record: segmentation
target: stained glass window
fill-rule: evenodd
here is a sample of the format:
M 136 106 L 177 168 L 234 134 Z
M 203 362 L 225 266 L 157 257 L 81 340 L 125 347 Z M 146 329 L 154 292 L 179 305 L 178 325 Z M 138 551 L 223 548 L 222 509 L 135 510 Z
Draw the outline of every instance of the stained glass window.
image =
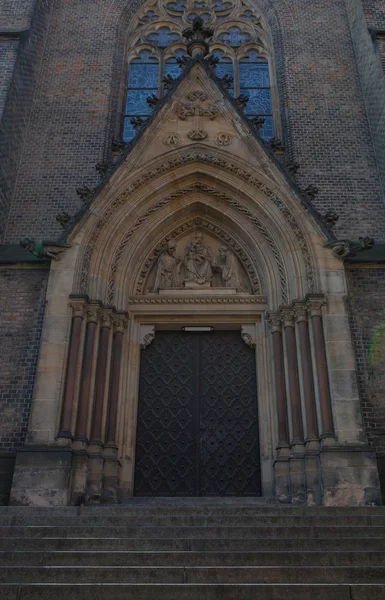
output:
M 127 142 L 134 138 L 136 132 L 131 123 L 131 118 L 138 116 L 146 118 L 151 113 L 151 109 L 147 102 L 147 98 L 153 94 L 157 95 L 158 91 L 159 67 L 159 61 L 155 58 L 153 58 L 150 51 L 146 50 L 141 52 L 139 58 L 133 59 L 130 64 L 129 70 L 127 99 L 126 102 L 123 139 Z
M 260 56 L 270 56 L 272 44 L 268 32 L 261 36 L 264 24 L 257 10 L 245 0 L 151 0 L 139 15 L 132 38 L 131 53 L 136 55 L 133 60 L 129 58 L 128 90 L 125 110 L 124 139 L 129 142 L 135 135 L 135 131 L 130 121 L 133 117 L 147 117 L 153 111 L 146 101 L 150 95 L 163 96 L 169 88 L 169 82 L 163 83 L 163 77 L 177 79 L 182 72 L 177 60 L 179 56 L 185 56 L 187 51 L 184 45 L 182 31 L 197 16 L 203 19 L 213 31 L 209 44 L 212 50 L 211 55 L 219 59 L 214 72 L 219 79 L 225 79 L 224 83 L 227 90 L 233 96 L 245 95 L 250 99 L 243 112 L 250 118 L 257 116 L 263 117 L 266 121 L 259 133 L 267 140 L 279 134 L 279 123 L 274 130 L 273 115 L 277 114 L 275 103 L 276 94 L 271 91 L 268 60 Z
M 224 51 L 217 49 L 212 52 L 211 55 L 219 59 L 219 61 L 215 69 L 215 73 L 218 78 L 222 79 L 226 75 L 231 78 L 234 77 L 232 60 L 224 56 Z M 233 82 L 230 88 L 229 87 L 229 91 L 233 96 L 234 90 L 234 84 Z
M 262 137 L 268 140 L 274 137 L 274 130 L 272 112 L 271 90 L 270 87 L 269 68 L 266 60 L 260 57 L 256 51 L 250 51 L 247 56 L 240 60 L 239 65 L 240 93 L 248 96 L 249 100 L 244 112 L 248 117 L 261 116 L 266 120 L 260 132 Z

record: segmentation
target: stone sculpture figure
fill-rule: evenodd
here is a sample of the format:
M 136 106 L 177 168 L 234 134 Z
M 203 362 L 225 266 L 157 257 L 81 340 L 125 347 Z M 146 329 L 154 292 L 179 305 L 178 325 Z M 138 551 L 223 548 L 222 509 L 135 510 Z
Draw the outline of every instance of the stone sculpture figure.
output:
M 224 287 L 231 288 L 242 291 L 244 287 L 241 282 L 240 266 L 237 258 L 231 250 L 227 246 L 223 245 L 218 249 L 219 259 L 218 267 L 221 272 L 222 283 Z
M 187 247 L 185 253 L 185 259 L 184 263 L 185 269 L 185 282 L 194 282 L 201 285 L 212 281 L 212 260 L 209 250 L 202 244 L 203 238 L 203 234 L 197 231 L 195 237 Z
M 179 280 L 180 276 L 181 260 L 175 256 L 177 243 L 173 239 L 168 241 L 166 249 L 161 253 L 158 259 L 154 285 L 153 292 L 157 292 L 161 289 L 166 289 L 178 287 L 180 284 Z

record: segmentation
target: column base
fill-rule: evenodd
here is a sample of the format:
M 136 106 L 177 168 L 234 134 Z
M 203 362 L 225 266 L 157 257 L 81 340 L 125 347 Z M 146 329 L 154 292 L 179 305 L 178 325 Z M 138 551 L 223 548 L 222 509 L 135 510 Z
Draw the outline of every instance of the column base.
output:
M 381 498 L 380 485 L 375 451 L 369 447 L 363 446 L 322 446 L 320 454 L 320 463 L 323 495 L 322 504 L 326 506 L 367 506 L 382 505 Z
M 72 449 L 55 446 L 48 447 L 25 446 L 17 452 L 15 468 L 10 498 L 10 505 L 50 507 L 48 506 L 67 506 L 69 502 L 71 466 L 72 462 Z

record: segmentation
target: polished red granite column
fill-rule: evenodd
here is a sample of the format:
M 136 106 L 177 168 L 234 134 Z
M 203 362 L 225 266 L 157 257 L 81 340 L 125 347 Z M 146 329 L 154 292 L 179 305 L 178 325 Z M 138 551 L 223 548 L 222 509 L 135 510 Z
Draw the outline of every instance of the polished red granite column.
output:
M 285 380 L 283 352 L 282 335 L 282 325 L 280 317 L 278 313 L 268 313 L 267 320 L 270 326 L 272 334 L 273 354 L 274 364 L 275 384 L 277 403 L 278 429 L 278 448 L 289 447 L 288 417 L 287 412 L 287 404 Z
M 286 356 L 291 410 L 293 438 L 291 442 L 292 445 L 303 444 L 303 430 L 299 381 L 298 374 L 297 347 L 296 343 L 294 313 L 292 308 L 283 308 L 280 312 L 284 328 L 285 334 Z
M 303 391 L 306 419 L 307 436 L 306 441 L 311 441 L 318 440 L 318 430 L 315 397 L 312 360 L 308 327 L 308 316 L 307 307 L 305 302 L 294 302 L 294 312 L 299 334 L 300 354 L 301 358 Z
M 104 502 L 113 503 L 117 502 L 118 496 L 119 474 L 119 466 L 117 454 L 118 450 L 117 427 L 120 383 L 121 373 L 124 331 L 127 327 L 128 323 L 128 319 L 126 314 L 116 314 L 113 320 L 114 333 L 112 347 L 108 404 L 106 435 L 107 442 L 104 449 L 103 495 L 101 500 Z
M 75 400 L 76 382 L 82 332 L 82 328 L 85 311 L 85 298 L 71 300 L 70 306 L 73 312 L 67 366 L 65 380 L 64 394 L 60 430 L 57 438 L 66 438 L 73 439 L 72 423 L 72 419 Z
M 326 352 L 322 320 L 322 306 L 326 303 L 322 296 L 309 296 L 307 298 L 307 306 L 311 319 L 318 378 L 318 384 L 320 405 L 321 421 L 321 437 L 335 437 L 331 406 L 331 401 L 329 388 L 328 371 L 326 359 Z
M 88 441 L 87 428 L 90 403 L 90 397 L 92 385 L 92 371 L 97 329 L 100 311 L 100 306 L 97 304 L 90 304 L 87 308 L 87 324 L 84 348 L 82 369 L 77 418 L 75 440 L 82 441 Z
M 94 400 L 91 431 L 91 444 L 97 444 L 102 445 L 104 441 L 102 431 L 103 414 L 105 394 L 106 382 L 109 354 L 111 322 L 112 311 L 108 309 L 102 309 L 100 312 L 100 327 L 98 351 L 95 379 Z

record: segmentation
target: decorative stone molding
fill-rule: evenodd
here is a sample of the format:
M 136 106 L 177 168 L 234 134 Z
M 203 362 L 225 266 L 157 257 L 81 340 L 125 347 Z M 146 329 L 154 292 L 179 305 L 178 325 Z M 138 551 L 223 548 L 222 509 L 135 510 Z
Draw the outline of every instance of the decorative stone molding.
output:
M 192 130 L 187 133 L 187 137 L 192 140 L 197 141 L 201 141 L 207 138 L 208 134 L 209 133 L 203 130 Z
M 113 310 L 108 308 L 102 308 L 100 311 L 100 323 L 101 327 L 104 327 L 111 328 L 112 323 L 113 319 Z
M 294 216 L 283 201 L 251 172 L 247 171 L 231 162 L 204 152 L 193 152 L 186 154 L 182 154 L 147 172 L 130 185 L 126 191 L 114 200 L 100 219 L 91 233 L 80 258 L 81 264 L 78 287 L 79 292 L 87 293 L 89 273 L 92 254 L 102 231 L 112 215 L 128 198 L 132 193 L 153 179 L 166 173 L 176 167 L 193 162 L 208 162 L 236 175 L 265 194 L 273 203 L 282 214 L 297 239 L 304 260 L 306 279 L 309 292 L 313 292 L 315 285 L 314 276 L 310 254 L 306 241 L 299 225 Z M 145 212 L 141 219 L 145 218 L 169 202 L 172 198 L 171 193 Z M 281 278 L 284 274 L 284 268 L 282 264 L 283 271 Z M 137 229 L 142 221 L 136 225 Z M 243 206 L 239 203 L 243 210 Z
M 242 325 L 241 330 L 241 335 L 242 339 L 245 343 L 247 345 L 251 348 L 255 348 L 256 346 L 256 338 L 255 325 Z
M 311 295 L 307 295 L 305 300 L 308 313 L 311 317 L 316 316 L 322 317 L 322 308 L 326 303 L 325 297 L 321 294 L 313 294 Z
M 222 146 L 227 146 L 231 144 L 233 137 L 231 134 L 224 132 L 219 132 L 216 138 L 216 141 L 217 145 Z
M 303 322 L 301 321 L 307 322 L 307 318 L 308 314 L 306 302 L 297 301 L 293 301 L 293 310 L 295 319 L 297 323 Z
M 280 313 L 276 312 L 267 312 L 265 317 L 268 324 L 272 333 L 279 332 L 283 331 L 282 330 L 282 322 L 281 318 Z
M 140 328 L 140 338 L 139 343 L 141 351 L 142 350 L 144 350 L 151 344 L 155 337 L 155 330 L 154 326 L 141 325 Z
M 129 318 L 128 314 L 122 314 L 118 313 L 113 316 L 112 320 L 113 328 L 114 326 L 114 331 L 117 332 L 124 333 L 124 330 L 128 328 Z
M 174 133 L 170 133 L 164 137 L 163 138 L 163 144 L 167 146 L 176 147 L 180 145 L 180 138 L 178 134 Z
M 86 308 L 87 319 L 88 323 L 98 323 L 101 315 L 101 306 L 98 304 L 88 304 Z
M 295 316 L 293 308 L 289 307 L 284 307 L 280 309 L 280 317 L 284 328 L 290 327 L 294 328 L 295 324 Z
M 244 295 L 240 294 L 235 296 L 185 296 L 181 297 L 165 296 L 160 296 L 156 295 L 152 296 L 135 296 L 128 299 L 128 305 L 147 304 L 196 304 L 266 304 L 267 300 L 265 296 Z

